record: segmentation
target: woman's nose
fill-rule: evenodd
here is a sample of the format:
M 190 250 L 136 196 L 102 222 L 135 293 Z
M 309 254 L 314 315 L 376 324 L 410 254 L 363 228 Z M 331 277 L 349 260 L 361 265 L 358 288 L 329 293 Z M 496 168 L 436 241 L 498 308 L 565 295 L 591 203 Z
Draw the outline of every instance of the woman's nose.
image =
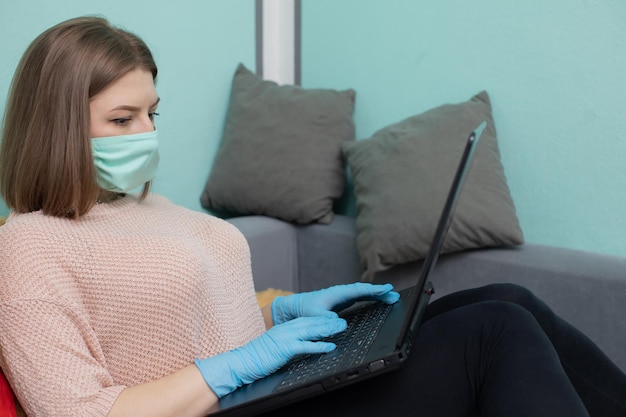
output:
M 138 131 L 135 133 L 143 133 L 155 130 L 154 120 L 148 115 L 147 114 L 144 116 L 142 116 L 139 122 L 138 127 Z

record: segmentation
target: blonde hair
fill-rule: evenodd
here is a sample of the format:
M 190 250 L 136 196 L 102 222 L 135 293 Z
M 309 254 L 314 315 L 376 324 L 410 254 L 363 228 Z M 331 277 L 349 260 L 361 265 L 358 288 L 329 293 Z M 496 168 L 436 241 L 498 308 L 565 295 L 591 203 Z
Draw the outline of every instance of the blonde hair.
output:
M 149 48 L 138 36 L 119 28 L 113 27 L 106 19 L 98 17 L 79 17 L 62 22 L 46 30 L 33 41 L 24 54 L 14 75 L 4 117 L 4 125 L 0 147 L 0 192 L 10 209 L 22 213 L 41 210 L 46 214 L 59 217 L 78 218 L 90 210 L 98 197 L 100 190 L 96 180 L 96 173 L 91 150 L 89 100 L 112 83 L 130 71 L 138 68 L 150 71 L 156 81 L 157 67 Z M 148 181 L 144 186 L 142 197 L 146 196 L 151 185 Z

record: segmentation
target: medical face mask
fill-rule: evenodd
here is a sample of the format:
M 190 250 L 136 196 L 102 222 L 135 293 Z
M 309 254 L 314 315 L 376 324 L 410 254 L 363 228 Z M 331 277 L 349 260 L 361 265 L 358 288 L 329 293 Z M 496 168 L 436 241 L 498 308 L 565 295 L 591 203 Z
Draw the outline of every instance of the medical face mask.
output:
M 92 152 L 97 173 L 97 180 L 100 187 L 105 190 L 117 192 L 128 192 L 153 179 L 159 162 L 158 145 L 158 134 L 156 129 L 148 132 L 130 135 L 124 135 L 107 137 L 93 138 L 91 143 L 92 147 Z

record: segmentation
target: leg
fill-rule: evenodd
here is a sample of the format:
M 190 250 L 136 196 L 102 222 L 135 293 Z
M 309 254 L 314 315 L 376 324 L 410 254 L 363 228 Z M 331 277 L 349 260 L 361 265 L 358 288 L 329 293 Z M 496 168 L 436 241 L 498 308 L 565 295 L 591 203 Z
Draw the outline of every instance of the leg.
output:
M 383 415 L 460 417 L 467 416 L 522 417 L 533 416 L 566 417 L 589 416 L 563 370 L 554 349 L 534 318 L 522 308 L 510 303 L 489 301 L 459 308 L 439 315 L 424 323 L 417 338 L 411 357 L 404 368 L 355 385 L 268 413 L 272 416 L 312 415 L 339 416 L 378 416 Z
M 487 300 L 508 301 L 522 306 L 534 316 L 556 349 L 563 367 L 589 412 L 591 416 L 603 417 L 614 416 L 626 416 L 626 375 L 586 336 L 577 329 L 559 317 L 542 301 L 526 288 L 512 284 L 494 284 L 483 287 L 461 291 L 446 296 L 431 303 L 427 311 L 427 319 L 434 317 L 446 311 L 470 304 Z

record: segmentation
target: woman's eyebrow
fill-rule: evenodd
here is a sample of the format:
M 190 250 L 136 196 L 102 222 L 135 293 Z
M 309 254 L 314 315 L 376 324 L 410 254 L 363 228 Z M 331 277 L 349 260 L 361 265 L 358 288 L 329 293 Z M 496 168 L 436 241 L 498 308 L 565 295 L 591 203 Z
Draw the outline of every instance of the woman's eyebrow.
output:
M 141 107 L 129 105 L 121 105 L 109 110 L 112 111 L 122 110 L 133 111 L 141 111 Z M 160 97 L 157 97 L 156 101 L 151 105 L 150 104 L 149 108 L 153 108 L 157 106 L 160 101 Z

